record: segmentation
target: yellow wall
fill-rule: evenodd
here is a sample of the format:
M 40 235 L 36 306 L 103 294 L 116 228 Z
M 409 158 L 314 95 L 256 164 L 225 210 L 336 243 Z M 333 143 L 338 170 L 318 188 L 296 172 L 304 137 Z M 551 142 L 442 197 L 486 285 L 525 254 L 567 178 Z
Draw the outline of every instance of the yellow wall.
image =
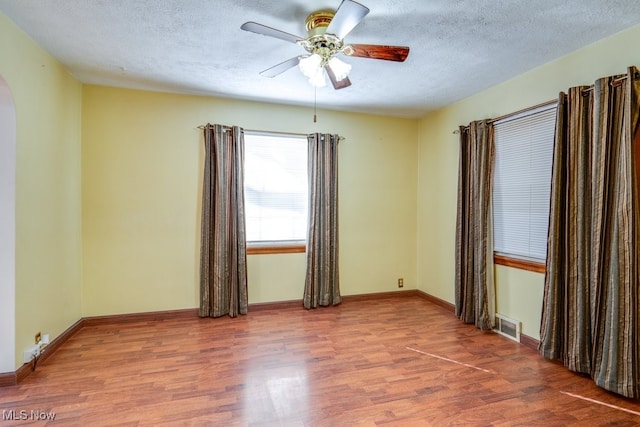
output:
M 636 26 L 515 78 L 507 82 L 428 115 L 420 123 L 418 199 L 418 288 L 447 301 L 454 302 L 454 250 L 458 156 L 458 136 L 452 133 L 461 125 L 465 125 L 474 120 L 498 116 L 556 98 L 559 92 L 580 84 L 592 84 L 598 77 L 624 73 L 629 65 L 640 65 L 640 50 L 634 47 L 640 39 L 640 26 Z M 523 333 L 538 340 L 544 275 L 499 266 L 496 270 L 497 302 L 497 312 L 522 321 Z
M 36 44 L 4 16 L 0 14 L 0 73 L 10 88 L 16 106 L 16 213 L 15 346 L 15 367 L 22 365 L 22 351 L 34 344 L 35 332 L 49 333 L 52 340 L 81 317 L 81 167 L 80 163 L 81 85 L 56 61 Z
M 238 125 L 248 129 L 301 133 L 318 131 L 337 133 L 347 138 L 340 145 L 340 253 L 341 287 L 343 295 L 397 290 L 397 277 L 405 277 L 405 289 L 416 287 L 416 202 L 418 121 L 320 110 L 314 125 L 312 109 L 223 99 L 147 92 L 85 85 L 83 92 L 82 146 L 83 260 L 83 315 L 87 316 L 198 307 L 198 294 L 200 193 L 203 163 L 202 132 L 195 127 L 209 122 Z M 248 266 L 250 303 L 301 299 L 304 284 L 305 254 L 249 255 Z

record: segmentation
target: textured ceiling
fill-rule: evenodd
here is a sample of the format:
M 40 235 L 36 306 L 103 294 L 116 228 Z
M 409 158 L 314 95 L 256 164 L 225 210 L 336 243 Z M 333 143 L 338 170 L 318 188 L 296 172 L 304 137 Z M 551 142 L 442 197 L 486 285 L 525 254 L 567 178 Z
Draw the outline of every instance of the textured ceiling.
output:
M 274 78 L 260 77 L 259 72 L 305 51 L 295 44 L 240 30 L 241 23 L 252 21 L 305 37 L 304 21 L 310 11 L 338 7 L 340 0 L 47 0 L 0 0 L 0 10 L 69 69 L 76 78 L 85 83 L 151 90 L 216 96 L 309 106 L 313 104 L 314 90 L 295 67 Z M 317 104 L 322 108 L 409 117 L 418 117 L 431 110 L 464 98 L 615 33 L 640 23 L 640 1 L 636 0 L 361 0 L 372 12 L 344 39 L 349 43 L 365 43 L 411 46 L 411 51 L 405 63 L 358 58 L 343 58 L 354 67 L 349 77 L 353 86 L 337 91 L 330 86 L 317 89 Z

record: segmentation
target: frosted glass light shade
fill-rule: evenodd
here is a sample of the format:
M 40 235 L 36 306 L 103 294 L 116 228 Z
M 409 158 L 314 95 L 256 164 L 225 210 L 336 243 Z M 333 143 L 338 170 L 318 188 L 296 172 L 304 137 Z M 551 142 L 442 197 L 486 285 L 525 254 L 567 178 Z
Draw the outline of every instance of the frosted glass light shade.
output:
M 309 78 L 309 82 L 312 86 L 317 87 L 322 87 L 326 86 L 326 82 L 324 70 L 324 67 L 318 67 L 313 75 Z
M 312 86 L 317 87 L 322 87 L 326 86 L 326 80 L 324 74 L 324 66 L 323 59 L 320 55 L 316 54 L 312 54 L 308 56 L 301 58 L 298 65 L 301 71 L 305 76 L 309 78 L 309 82 Z
M 346 78 L 351 70 L 351 65 L 346 63 L 339 59 L 334 57 L 329 60 L 328 64 L 331 68 L 336 78 L 336 80 L 340 81 Z
M 314 54 L 301 58 L 298 65 L 300 70 L 306 77 L 311 78 L 315 75 L 322 62 L 322 58 L 317 54 Z

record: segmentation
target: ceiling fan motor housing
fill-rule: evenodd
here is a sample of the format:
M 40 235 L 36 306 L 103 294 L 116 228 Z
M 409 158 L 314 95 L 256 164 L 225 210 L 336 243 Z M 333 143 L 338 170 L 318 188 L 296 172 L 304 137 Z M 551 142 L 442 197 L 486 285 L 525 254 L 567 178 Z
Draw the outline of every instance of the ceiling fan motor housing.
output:
M 309 37 L 320 34 L 324 34 L 324 33 L 335 15 L 335 12 L 332 10 L 319 10 L 308 15 L 307 19 L 305 24 L 307 31 Z
M 336 36 L 325 32 L 335 15 L 334 10 L 321 10 L 311 13 L 306 20 L 306 26 L 308 38 L 299 42 L 308 52 L 317 54 L 326 60 L 330 58 L 337 53 L 343 51 L 343 41 Z

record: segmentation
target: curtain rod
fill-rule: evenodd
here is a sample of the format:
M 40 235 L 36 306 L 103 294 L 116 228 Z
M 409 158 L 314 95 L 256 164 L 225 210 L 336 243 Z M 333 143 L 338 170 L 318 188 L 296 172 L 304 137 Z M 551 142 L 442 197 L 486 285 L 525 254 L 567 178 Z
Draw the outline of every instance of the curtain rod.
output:
M 491 123 L 511 117 L 518 114 L 524 113 L 528 111 L 547 106 L 557 103 L 557 99 L 549 101 L 530 107 L 514 112 L 488 120 Z M 611 81 L 611 85 L 618 85 L 624 81 L 628 78 L 628 74 L 616 77 Z M 586 94 L 594 89 L 594 85 L 590 85 L 582 90 L 582 93 L 586 95 Z M 637 79 L 640 78 L 640 72 L 633 73 L 633 77 Z M 452 132 L 455 134 L 459 134 L 461 130 L 456 130 Z M 466 126 L 462 129 L 468 130 L 469 126 Z
M 618 86 L 628 78 L 628 75 L 623 75 L 614 79 L 609 83 L 613 86 Z M 589 92 L 593 90 L 594 90 L 594 84 L 589 86 L 582 89 L 582 94 L 585 95 Z M 633 77 L 636 79 L 640 78 L 640 72 L 636 72 L 638 73 L 634 73 Z
M 557 99 L 554 99 L 532 106 L 513 112 L 493 118 L 487 120 L 490 123 L 492 123 L 509 118 L 516 115 L 548 106 L 558 103 Z M 455 130 L 452 134 L 459 134 L 461 130 Z M 469 126 L 465 126 L 463 130 L 468 130 Z
M 309 134 L 301 133 L 284 132 L 276 131 L 267 131 L 259 130 L 245 129 L 243 128 L 244 131 L 250 133 L 263 135 L 274 134 L 293 136 L 300 137 L 307 137 Z M 202 130 L 212 125 L 200 125 L 196 127 Z M 346 139 L 345 137 L 338 135 L 339 141 L 342 141 Z
M 246 132 L 258 134 L 262 134 L 269 133 L 285 135 L 296 136 L 307 136 L 307 134 L 299 133 L 286 132 L 272 131 L 264 131 L 248 129 L 242 128 Z M 201 126 L 197 126 L 197 128 L 202 130 L 208 127 L 209 126 L 210 127 L 213 125 L 199 125 Z

